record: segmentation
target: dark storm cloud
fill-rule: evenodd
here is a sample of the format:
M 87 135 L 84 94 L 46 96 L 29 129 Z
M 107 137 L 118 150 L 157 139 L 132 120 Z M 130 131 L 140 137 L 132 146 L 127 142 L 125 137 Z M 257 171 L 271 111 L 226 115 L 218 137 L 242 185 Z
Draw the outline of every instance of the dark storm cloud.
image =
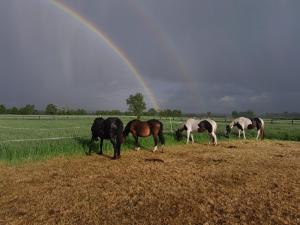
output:
M 299 62 L 300 46 L 300 31 L 298 23 L 300 19 L 300 2 L 295 0 L 286 1 L 276 0 L 235 1 L 193 0 L 184 1 L 178 0 L 91 0 L 87 1 L 65 0 L 64 2 L 74 8 L 108 34 L 117 45 L 124 50 L 132 62 L 141 72 L 163 107 L 179 108 L 184 111 L 205 112 L 230 112 L 234 110 L 243 110 L 252 109 L 258 112 L 275 111 L 300 111 L 299 96 L 300 66 Z M 124 99 L 132 92 L 142 91 L 141 86 L 134 78 L 124 63 L 100 40 L 71 18 L 55 8 L 47 1 L 29 0 L 25 3 L 20 1 L 2 0 L 0 4 L 1 51 L 0 56 L 0 102 L 7 104 L 21 104 L 30 103 L 41 105 L 50 102 L 70 106 L 95 108 L 126 108 Z

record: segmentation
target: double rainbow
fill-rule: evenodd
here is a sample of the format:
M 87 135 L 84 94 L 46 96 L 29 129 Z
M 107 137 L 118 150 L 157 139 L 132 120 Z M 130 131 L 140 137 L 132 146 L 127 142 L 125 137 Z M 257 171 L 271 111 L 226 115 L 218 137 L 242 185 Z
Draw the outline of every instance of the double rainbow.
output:
M 159 105 L 154 94 L 153 93 L 142 76 L 141 75 L 138 70 L 129 59 L 127 55 L 106 35 L 104 31 L 103 31 L 98 27 L 90 21 L 87 19 L 74 9 L 71 6 L 67 5 L 61 1 L 57 0 L 49 0 L 55 7 L 61 10 L 73 18 L 86 27 L 86 28 L 94 33 L 112 49 L 124 62 L 128 67 L 134 76 L 141 85 L 142 86 L 144 91 L 149 98 L 153 106 L 156 110 L 159 110 Z

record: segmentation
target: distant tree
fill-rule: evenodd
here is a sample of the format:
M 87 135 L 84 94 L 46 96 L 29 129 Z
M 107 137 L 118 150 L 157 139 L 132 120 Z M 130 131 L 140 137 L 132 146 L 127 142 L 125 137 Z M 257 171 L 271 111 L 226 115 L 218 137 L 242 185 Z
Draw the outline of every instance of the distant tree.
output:
M 6 109 L 5 105 L 1 104 L 0 107 L 0 114 L 5 114 L 6 113 Z
M 75 113 L 77 115 L 87 115 L 87 113 L 85 109 L 77 109 Z
M 35 110 L 35 106 L 33 105 L 28 104 L 24 107 L 19 109 L 19 113 L 25 115 L 27 115 L 34 114 Z
M 181 117 L 182 115 L 182 114 L 181 110 L 176 109 L 172 111 L 173 118 L 176 117 Z
M 255 116 L 255 112 L 251 110 L 247 110 L 244 114 L 245 117 L 251 118 Z
M 232 117 L 235 118 L 239 117 L 239 113 L 236 111 L 232 111 Z
M 104 115 L 103 111 L 104 112 L 105 111 L 97 110 L 95 113 L 95 115 Z
M 46 107 L 46 114 L 50 115 L 54 115 L 57 114 L 58 109 L 57 108 L 54 104 L 48 104 Z
M 122 114 L 120 110 L 111 110 L 110 115 L 121 115 Z
M 212 113 L 211 112 L 207 112 L 207 117 L 210 118 L 212 117 Z
M 19 110 L 17 109 L 19 108 L 13 107 L 12 108 L 8 110 L 9 114 L 18 114 Z
M 130 95 L 129 98 L 126 99 L 126 102 L 128 106 L 128 111 L 134 114 L 139 119 L 143 113 L 146 108 L 146 103 L 144 102 L 144 98 L 142 94 L 141 93 L 137 93 L 134 95 Z
M 248 110 L 243 112 L 239 112 L 233 111 L 232 113 L 232 117 L 235 118 L 240 117 L 253 118 L 255 116 L 255 112 L 251 110 Z
M 172 117 L 174 120 L 174 117 L 179 117 L 183 114 L 182 113 L 181 111 L 176 109 L 175 110 L 167 109 L 163 109 L 165 110 L 161 110 L 159 113 L 160 118 L 163 117 L 167 117 L 165 118 Z
M 158 113 L 156 109 L 152 108 L 150 108 L 147 113 L 149 116 L 156 116 Z
M 167 117 L 173 117 L 173 111 L 170 109 L 166 109 L 166 114 L 165 112 L 166 116 Z
M 158 114 L 159 114 L 160 120 L 161 118 L 166 116 L 166 111 L 164 110 L 160 110 Z

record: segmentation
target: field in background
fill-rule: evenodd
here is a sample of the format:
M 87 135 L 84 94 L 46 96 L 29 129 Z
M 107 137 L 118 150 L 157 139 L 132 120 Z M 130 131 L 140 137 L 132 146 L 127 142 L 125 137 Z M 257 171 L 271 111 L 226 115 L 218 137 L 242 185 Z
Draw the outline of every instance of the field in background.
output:
M 93 121 L 96 116 L 20 116 L 4 115 L 0 117 L 0 160 L 13 163 L 21 161 L 45 159 L 60 155 L 84 154 L 87 149 L 90 138 L 90 128 Z M 287 140 L 300 141 L 300 121 L 282 120 L 265 120 L 266 124 L 266 139 Z M 166 140 L 167 145 L 183 144 L 185 139 L 178 143 L 174 138 L 173 133 L 186 118 L 161 118 L 162 123 L 163 121 Z M 228 140 L 224 135 L 225 127 L 229 120 L 224 118 L 217 118 L 218 128 L 218 136 L 219 140 Z M 140 138 L 140 142 L 143 148 L 152 149 L 153 145 L 153 139 L 151 138 Z M 207 133 L 202 134 L 196 134 L 195 141 L 199 143 L 206 143 L 208 140 Z M 123 150 L 133 149 L 133 140 L 130 135 L 123 146 Z M 111 154 L 112 147 L 109 141 L 104 141 L 104 152 Z M 254 138 L 256 134 L 255 129 L 246 133 L 247 137 Z M 134 118 L 122 116 L 121 118 L 125 126 L 128 121 Z M 234 132 L 229 139 L 236 139 L 237 132 Z M 145 120 L 151 117 L 143 117 Z M 99 146 L 94 146 L 96 150 Z

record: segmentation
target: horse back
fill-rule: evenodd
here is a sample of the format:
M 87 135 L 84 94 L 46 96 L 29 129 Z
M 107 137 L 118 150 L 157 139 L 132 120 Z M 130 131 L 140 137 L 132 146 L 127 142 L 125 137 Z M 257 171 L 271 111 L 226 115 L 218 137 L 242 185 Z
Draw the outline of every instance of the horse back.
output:
M 262 119 L 255 117 L 257 118 L 252 118 L 251 120 L 253 125 L 253 129 L 255 126 L 257 129 L 258 130 L 262 128 L 263 126 L 263 124 Z
M 117 135 L 122 134 L 123 130 L 123 124 L 121 120 L 119 118 L 115 117 L 108 117 L 104 122 L 104 128 L 106 136 L 113 137 L 115 137 Z
M 133 135 L 141 137 L 147 137 L 151 135 L 152 134 L 157 135 L 162 128 L 162 123 L 159 121 L 155 119 L 153 119 L 146 121 L 141 121 L 136 119 L 129 122 L 127 126 L 129 125 L 130 127 L 130 131 Z
M 123 130 L 123 124 L 121 120 L 119 118 L 115 117 L 110 117 L 104 120 L 103 118 L 97 118 L 95 119 L 91 129 L 92 133 L 92 136 L 96 138 L 99 137 L 103 139 L 107 139 L 115 137 L 118 135 L 121 135 Z

